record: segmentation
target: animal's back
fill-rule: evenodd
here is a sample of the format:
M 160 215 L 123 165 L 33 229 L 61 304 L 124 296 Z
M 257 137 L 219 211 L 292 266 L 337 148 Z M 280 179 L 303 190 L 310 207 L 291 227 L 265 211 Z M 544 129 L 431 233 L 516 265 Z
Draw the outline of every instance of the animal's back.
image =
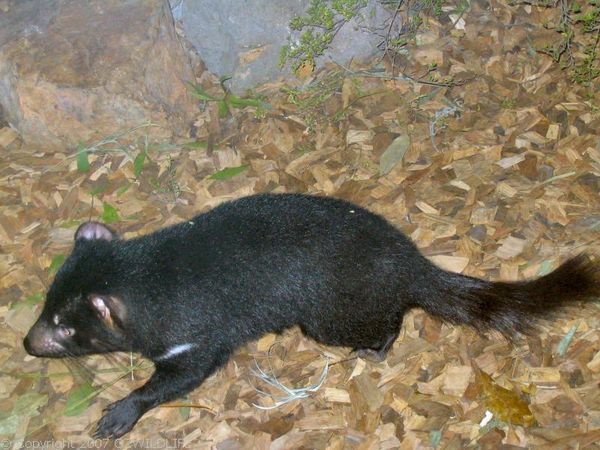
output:
M 201 234 L 217 232 L 219 237 L 214 240 L 218 254 L 212 254 L 211 259 L 231 262 L 214 276 L 222 281 L 225 271 L 227 283 L 240 282 L 240 301 L 231 299 L 236 310 L 253 317 L 257 323 L 273 320 L 273 325 L 299 325 L 305 333 L 324 343 L 362 348 L 376 347 L 399 330 L 403 314 L 409 305 L 411 271 L 421 269 L 428 271 L 431 267 L 402 233 L 382 218 L 362 208 L 338 199 L 293 194 L 289 195 L 260 195 L 241 199 L 216 208 L 203 218 L 210 224 Z

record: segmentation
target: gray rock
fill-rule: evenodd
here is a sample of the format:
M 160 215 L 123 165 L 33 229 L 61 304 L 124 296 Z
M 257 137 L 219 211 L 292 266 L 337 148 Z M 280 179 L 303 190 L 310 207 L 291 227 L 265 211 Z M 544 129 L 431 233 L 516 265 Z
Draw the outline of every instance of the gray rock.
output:
M 9 4 L 9 10 L 0 15 L 0 120 L 9 122 L 19 131 L 26 142 L 46 146 L 75 146 L 79 141 L 90 142 L 151 120 L 164 126 L 149 131 L 171 135 L 171 130 L 186 127 L 197 108 L 184 81 L 193 79 L 189 61 L 175 33 L 169 3 L 165 0 L 20 0 Z
M 186 36 L 194 46 L 209 71 L 218 76 L 231 76 L 230 87 L 235 93 L 283 78 L 292 78 L 289 70 L 281 70 L 278 66 L 281 47 L 289 42 L 295 42 L 300 34 L 289 29 L 289 23 L 292 18 L 303 13 L 309 5 L 309 0 L 223 0 L 216 2 L 204 0 L 173 0 L 172 5 L 177 15 L 181 19 Z M 386 33 L 391 13 L 375 0 L 371 0 L 361 12 L 362 19 L 357 18 L 344 25 L 336 36 L 330 49 L 317 61 L 318 65 L 330 60 L 346 65 L 351 59 L 361 61 L 373 56 Z

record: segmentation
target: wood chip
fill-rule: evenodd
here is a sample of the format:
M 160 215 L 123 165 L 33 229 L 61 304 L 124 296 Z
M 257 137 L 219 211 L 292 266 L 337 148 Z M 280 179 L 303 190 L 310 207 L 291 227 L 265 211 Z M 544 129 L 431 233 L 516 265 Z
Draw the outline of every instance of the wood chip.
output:
M 457 273 L 462 273 L 464 269 L 465 269 L 469 262 L 469 258 L 456 256 L 442 255 L 436 255 L 429 258 L 431 261 L 442 269 Z
M 505 169 L 509 168 L 525 160 L 525 157 L 526 153 L 522 153 L 517 155 L 505 158 L 502 159 L 496 162 L 496 164 Z
M 508 259 L 516 256 L 522 253 L 527 243 L 527 240 L 517 238 L 513 236 L 508 236 L 510 237 L 506 238 L 496 252 L 496 255 L 500 258 L 504 259 Z
M 553 123 L 548 126 L 548 129 L 545 137 L 551 140 L 556 140 L 559 138 L 560 130 L 560 126 L 559 124 Z
M 324 400 L 329 402 L 336 403 L 350 403 L 350 397 L 348 391 L 343 389 L 335 388 L 324 388 L 321 394 Z
M 451 366 L 447 368 L 442 389 L 447 395 L 462 396 L 469 384 L 471 376 L 473 375 L 473 370 L 471 366 Z
M 518 191 L 507 183 L 506 182 L 502 182 L 497 185 L 496 190 L 500 195 L 505 196 L 511 198 L 516 196 L 518 192 Z
M 414 205 L 422 211 L 422 212 L 430 214 L 439 215 L 439 211 L 433 207 L 426 203 L 422 201 L 417 201 Z

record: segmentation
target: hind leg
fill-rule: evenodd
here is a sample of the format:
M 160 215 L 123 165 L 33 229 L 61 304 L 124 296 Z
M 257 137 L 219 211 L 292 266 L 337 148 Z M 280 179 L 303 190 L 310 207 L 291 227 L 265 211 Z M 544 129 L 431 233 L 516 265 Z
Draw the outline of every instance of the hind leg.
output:
M 398 336 L 399 332 L 395 332 L 395 333 L 388 335 L 386 339 L 381 346 L 373 348 L 358 348 L 354 349 L 358 357 L 374 362 L 378 363 L 383 361 L 386 357 L 388 352 L 392 346 Z

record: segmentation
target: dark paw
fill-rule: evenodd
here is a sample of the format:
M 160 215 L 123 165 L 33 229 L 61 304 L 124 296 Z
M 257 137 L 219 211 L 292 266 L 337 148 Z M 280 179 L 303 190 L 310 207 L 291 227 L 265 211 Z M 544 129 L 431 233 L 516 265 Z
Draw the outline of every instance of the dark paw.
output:
M 383 342 L 379 346 L 372 348 L 355 348 L 354 350 L 358 357 L 376 363 L 380 363 L 384 361 L 387 355 L 398 335 L 398 333 L 392 333 L 387 336 Z
M 112 438 L 113 439 L 118 438 L 130 431 L 142 415 L 139 409 L 134 402 L 127 397 L 108 406 L 104 411 L 104 415 L 99 422 L 96 430 L 93 436 L 96 439 Z
M 355 351 L 358 357 L 373 363 L 380 363 L 384 361 L 388 353 L 385 351 L 369 349 L 359 349 Z

